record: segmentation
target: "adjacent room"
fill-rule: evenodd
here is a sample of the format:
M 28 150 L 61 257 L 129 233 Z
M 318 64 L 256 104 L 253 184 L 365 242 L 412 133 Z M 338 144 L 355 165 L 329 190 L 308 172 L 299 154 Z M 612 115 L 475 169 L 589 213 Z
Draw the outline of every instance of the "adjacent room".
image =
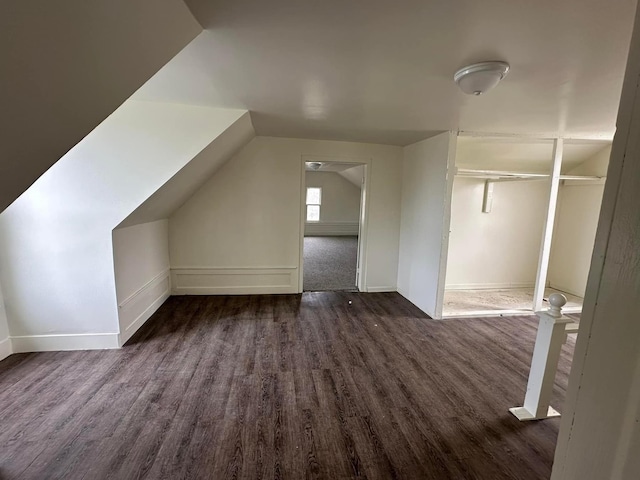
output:
M 85 479 L 219 479 L 634 480 L 640 478 L 640 300 L 640 12 L 636 0 L 488 1 L 306 2 L 247 0 L 6 0 L 1 3 L 0 174 L 0 480 Z
M 303 291 L 326 291 L 330 290 L 357 291 L 358 279 L 358 269 L 360 220 L 363 216 L 361 210 L 363 191 L 365 166 L 361 164 L 333 162 L 319 162 L 307 161 L 305 165 L 305 215 L 303 253 Z

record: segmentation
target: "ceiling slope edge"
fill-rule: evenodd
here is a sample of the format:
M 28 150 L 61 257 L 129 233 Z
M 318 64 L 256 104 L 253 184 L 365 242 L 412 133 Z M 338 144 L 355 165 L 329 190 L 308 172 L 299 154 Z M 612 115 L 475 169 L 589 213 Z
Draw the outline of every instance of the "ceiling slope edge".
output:
M 123 228 L 168 218 L 179 208 L 208 180 L 243 147 L 255 137 L 255 133 L 249 112 L 246 112 L 223 132 L 212 141 L 190 161 L 124 219 L 116 228 Z

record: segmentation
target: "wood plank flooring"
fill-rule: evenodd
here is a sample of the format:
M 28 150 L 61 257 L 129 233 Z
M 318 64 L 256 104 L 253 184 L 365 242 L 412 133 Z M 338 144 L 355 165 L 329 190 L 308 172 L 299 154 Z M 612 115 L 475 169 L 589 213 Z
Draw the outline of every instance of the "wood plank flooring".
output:
M 18 354 L 0 362 L 0 479 L 188 479 L 349 479 L 544 479 L 550 477 L 559 419 L 521 423 L 509 414 L 508 407 L 522 405 L 537 324 L 537 317 L 486 318 L 433 321 L 396 293 L 368 294 L 337 292 L 274 296 L 171 297 L 122 350 Z M 552 405 L 561 409 L 573 350 L 573 339 L 563 349 Z

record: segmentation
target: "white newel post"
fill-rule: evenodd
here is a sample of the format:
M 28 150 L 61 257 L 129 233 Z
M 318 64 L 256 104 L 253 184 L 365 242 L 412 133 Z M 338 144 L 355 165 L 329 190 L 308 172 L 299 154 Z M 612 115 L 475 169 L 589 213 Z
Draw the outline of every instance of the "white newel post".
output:
M 568 323 L 572 323 L 571 319 L 562 315 L 561 309 L 568 302 L 563 294 L 553 294 L 548 297 L 551 307 L 546 311 L 535 312 L 540 317 L 524 403 L 524 406 L 511 408 L 508 410 L 521 421 L 542 419 L 559 416 L 558 412 L 549 405 L 562 346 L 566 339 L 565 327 Z

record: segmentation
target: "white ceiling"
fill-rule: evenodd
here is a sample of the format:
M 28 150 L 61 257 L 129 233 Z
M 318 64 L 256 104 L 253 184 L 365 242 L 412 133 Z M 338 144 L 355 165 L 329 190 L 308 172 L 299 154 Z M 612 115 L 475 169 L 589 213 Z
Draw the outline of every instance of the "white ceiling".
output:
M 456 167 L 461 168 L 481 170 L 508 171 L 523 173 L 549 173 L 552 167 L 553 141 L 517 138 L 460 137 L 457 142 L 456 153 Z M 565 173 L 570 171 L 599 152 L 611 145 L 611 141 L 565 141 L 563 152 L 562 172 Z
M 146 86 L 144 99 L 249 108 L 257 135 L 336 139 L 405 145 L 447 129 L 484 132 L 553 134 L 612 138 L 635 8 L 635 0 L 566 0 L 510 1 L 496 0 L 404 1 L 370 0 L 295 2 L 288 0 L 185 0 L 207 31 Z M 496 89 L 479 98 L 462 94 L 451 80 L 455 70 L 468 63 L 492 59 L 508 61 L 512 67 L 508 76 Z M 186 95 L 177 73 L 186 67 L 190 72 Z

